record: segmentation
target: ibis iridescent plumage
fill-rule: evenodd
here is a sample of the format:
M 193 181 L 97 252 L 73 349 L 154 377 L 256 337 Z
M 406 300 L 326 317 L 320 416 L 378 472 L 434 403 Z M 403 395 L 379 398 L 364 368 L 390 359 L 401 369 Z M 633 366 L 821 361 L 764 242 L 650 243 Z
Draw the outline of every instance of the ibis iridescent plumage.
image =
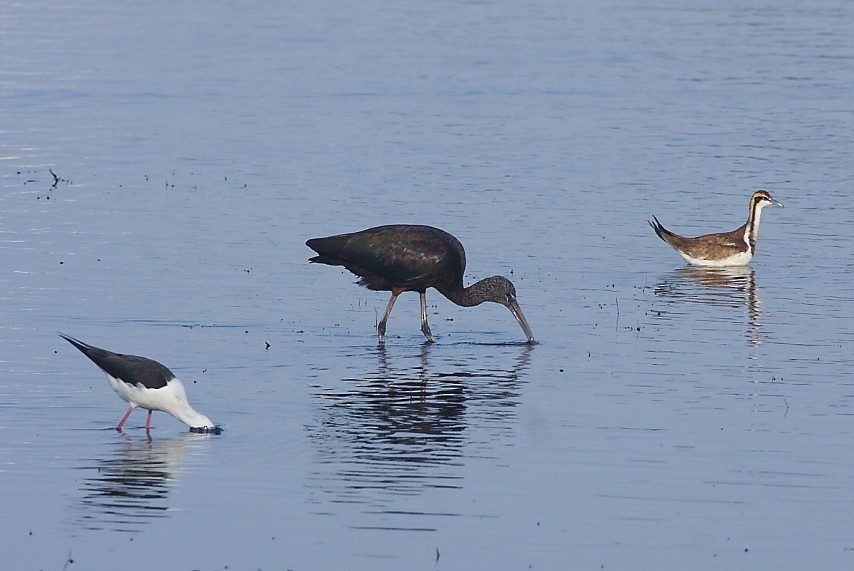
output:
M 148 433 L 150 429 L 151 417 L 154 410 L 167 412 L 196 432 L 213 432 L 217 433 L 221 430 L 209 418 L 193 409 L 188 402 L 184 386 L 168 368 L 156 361 L 144 357 L 114 353 L 88 344 L 61 333 L 59 335 L 83 353 L 104 372 L 111 387 L 130 406 L 116 428 L 119 432 L 135 408 L 140 407 L 148 410 L 145 428 Z
M 442 230 L 429 226 L 400 224 L 381 226 L 357 232 L 307 240 L 306 245 L 319 254 L 308 261 L 344 267 L 359 277 L 358 283 L 368 289 L 390 291 L 391 295 L 383 316 L 377 326 L 380 344 L 384 342 L 387 321 L 397 297 L 403 292 L 414 291 L 419 293 L 421 310 L 421 330 L 430 342 L 435 341 L 427 321 L 426 288 L 433 287 L 455 304 L 466 307 L 476 306 L 486 301 L 498 303 L 509 309 L 521 327 L 529 343 L 535 341 L 529 325 L 516 300 L 515 286 L 504 276 L 495 276 L 481 280 L 468 287 L 462 286 L 466 262 L 464 247 L 454 236 Z

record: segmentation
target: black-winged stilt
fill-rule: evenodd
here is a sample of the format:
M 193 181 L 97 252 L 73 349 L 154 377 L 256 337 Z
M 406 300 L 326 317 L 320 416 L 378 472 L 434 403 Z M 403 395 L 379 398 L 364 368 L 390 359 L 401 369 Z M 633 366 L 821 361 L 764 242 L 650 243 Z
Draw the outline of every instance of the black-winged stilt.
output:
M 149 410 L 145 424 L 146 434 L 150 431 L 151 416 L 154 410 L 166 412 L 185 424 L 194 432 L 213 432 L 218 434 L 221 430 L 209 418 L 193 409 L 188 402 L 185 389 L 181 382 L 167 367 L 156 361 L 144 357 L 114 353 L 85 343 L 61 333 L 59 335 L 78 349 L 99 367 L 104 372 L 111 387 L 122 399 L 131 405 L 116 427 L 119 432 L 134 409 L 140 407 Z

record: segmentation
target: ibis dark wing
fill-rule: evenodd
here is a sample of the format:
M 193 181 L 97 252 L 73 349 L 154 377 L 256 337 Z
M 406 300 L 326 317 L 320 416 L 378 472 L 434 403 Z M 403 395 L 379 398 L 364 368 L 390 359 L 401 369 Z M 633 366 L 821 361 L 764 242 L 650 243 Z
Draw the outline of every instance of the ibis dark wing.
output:
M 335 265 L 341 265 L 362 278 L 359 283 L 373 289 L 387 289 L 398 287 L 416 290 L 432 287 L 439 283 L 461 280 L 465 265 L 465 256 L 462 247 L 454 237 L 443 231 L 427 226 L 403 225 L 388 225 L 369 229 L 359 232 L 309 240 L 306 244 L 320 254 L 309 261 Z

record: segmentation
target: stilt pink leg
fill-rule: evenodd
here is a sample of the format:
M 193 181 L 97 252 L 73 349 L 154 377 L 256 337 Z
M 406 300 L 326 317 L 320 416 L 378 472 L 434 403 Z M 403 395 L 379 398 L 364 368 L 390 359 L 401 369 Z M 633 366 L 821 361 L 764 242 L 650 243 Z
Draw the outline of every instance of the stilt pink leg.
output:
M 123 426 L 129 417 L 130 415 L 136 407 L 136 405 L 132 404 L 131 404 L 129 408 L 123 417 L 120 421 L 116 428 L 117 431 L 121 431 Z
M 146 420 L 145 427 L 146 432 L 147 434 L 150 430 L 150 425 L 153 411 L 149 408 Z

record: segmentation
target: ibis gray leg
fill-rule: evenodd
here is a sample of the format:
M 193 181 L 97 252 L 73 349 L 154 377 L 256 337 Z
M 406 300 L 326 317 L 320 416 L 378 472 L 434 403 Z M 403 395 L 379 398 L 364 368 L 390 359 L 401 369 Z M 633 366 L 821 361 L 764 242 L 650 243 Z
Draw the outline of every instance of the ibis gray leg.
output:
M 387 321 L 397 298 L 401 292 L 393 290 L 391 297 L 388 303 L 383 316 L 377 326 L 380 344 L 384 343 Z
M 419 292 L 420 296 L 421 320 L 421 329 L 423 333 L 427 338 L 431 342 L 435 342 L 435 340 L 428 324 L 427 317 L 426 292 Z

